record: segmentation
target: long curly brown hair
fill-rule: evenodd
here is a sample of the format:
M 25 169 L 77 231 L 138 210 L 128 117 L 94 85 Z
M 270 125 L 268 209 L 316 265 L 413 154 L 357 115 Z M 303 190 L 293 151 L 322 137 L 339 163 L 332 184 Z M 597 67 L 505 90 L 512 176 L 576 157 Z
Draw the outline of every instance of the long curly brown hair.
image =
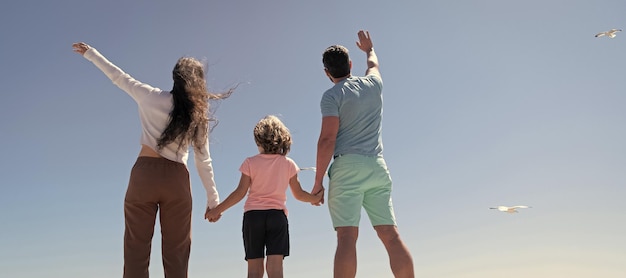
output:
M 157 142 L 158 150 L 169 144 L 174 142 L 178 143 L 178 149 L 193 145 L 196 151 L 201 151 L 207 142 L 209 130 L 209 122 L 214 120 L 209 116 L 209 99 L 223 99 L 228 97 L 233 92 L 234 88 L 223 94 L 215 94 L 209 93 L 207 89 L 203 64 L 199 61 L 190 57 L 182 57 L 177 62 L 172 72 L 174 84 L 173 88 L 170 92 L 173 97 L 173 108 L 170 114 L 169 123 L 161 135 Z
M 256 125 L 253 132 L 256 144 L 262 148 L 264 154 L 274 154 L 287 155 L 290 150 L 290 148 L 292 141 L 291 135 L 289 130 L 277 116 L 269 115 L 259 121 Z

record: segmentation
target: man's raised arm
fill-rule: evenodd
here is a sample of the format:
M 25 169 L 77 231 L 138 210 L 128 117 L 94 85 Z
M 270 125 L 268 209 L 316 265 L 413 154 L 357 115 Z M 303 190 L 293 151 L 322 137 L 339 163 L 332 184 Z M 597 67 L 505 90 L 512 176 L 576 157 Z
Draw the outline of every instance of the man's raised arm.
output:
M 365 74 L 366 76 L 371 74 L 376 75 L 380 77 L 378 59 L 375 53 L 369 32 L 367 31 L 359 30 L 358 35 L 359 41 L 356 43 L 359 49 L 365 52 L 367 56 L 367 69 Z

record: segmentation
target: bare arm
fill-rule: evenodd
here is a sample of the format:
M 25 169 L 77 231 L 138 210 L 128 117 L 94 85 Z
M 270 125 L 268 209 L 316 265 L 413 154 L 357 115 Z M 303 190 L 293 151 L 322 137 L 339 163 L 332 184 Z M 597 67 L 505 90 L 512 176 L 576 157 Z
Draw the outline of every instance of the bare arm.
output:
M 249 189 L 251 182 L 251 177 L 242 173 L 238 187 L 221 203 L 219 205 L 212 209 L 207 208 L 205 215 L 205 219 L 207 219 L 211 222 L 216 222 L 220 218 L 222 213 L 229 208 L 233 206 L 243 199 L 247 193 Z
M 359 48 L 366 53 L 367 57 L 367 66 L 366 75 L 371 75 L 369 74 L 375 75 L 380 77 L 380 73 L 379 68 L 378 59 L 373 48 L 373 44 L 370 36 L 368 31 L 359 30 L 358 35 L 359 41 L 356 43 Z
M 296 173 L 289 181 L 290 188 L 294 197 L 298 200 L 304 202 L 315 203 L 320 202 L 320 201 L 323 197 L 323 193 L 324 193 L 323 189 L 314 195 L 307 192 L 303 190 L 299 181 L 298 176 Z
M 317 147 L 316 172 L 314 186 L 311 192 L 312 194 L 316 194 L 323 189 L 323 179 L 333 155 L 339 126 L 339 117 L 333 116 L 322 117 L 322 125 Z M 312 204 L 319 205 L 324 203 L 323 197 L 319 202 Z

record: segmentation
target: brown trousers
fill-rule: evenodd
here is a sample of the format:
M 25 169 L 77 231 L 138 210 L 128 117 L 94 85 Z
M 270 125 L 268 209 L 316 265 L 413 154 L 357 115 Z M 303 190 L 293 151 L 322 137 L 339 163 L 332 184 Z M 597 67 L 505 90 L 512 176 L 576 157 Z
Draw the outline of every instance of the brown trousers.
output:
M 191 239 L 191 223 L 192 199 L 190 186 L 189 173 L 185 165 L 162 158 L 139 157 L 131 171 L 130 179 L 124 202 L 125 225 L 124 244 L 124 278 L 149 278 L 148 269 L 150 260 L 151 246 L 157 212 L 159 209 L 162 239 L 162 256 L 165 278 L 187 278 Z

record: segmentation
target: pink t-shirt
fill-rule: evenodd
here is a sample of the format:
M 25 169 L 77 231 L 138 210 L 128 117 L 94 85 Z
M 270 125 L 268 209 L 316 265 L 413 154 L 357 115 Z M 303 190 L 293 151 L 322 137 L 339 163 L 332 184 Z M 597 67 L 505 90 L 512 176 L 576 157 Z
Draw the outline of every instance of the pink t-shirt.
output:
M 245 159 L 240 168 L 241 173 L 251 177 L 251 182 L 247 199 L 244 205 L 244 211 L 257 210 L 280 209 L 284 210 L 287 216 L 286 199 L 286 191 L 289 184 L 289 180 L 298 173 L 299 169 L 297 165 L 291 158 L 277 154 L 259 154 Z

